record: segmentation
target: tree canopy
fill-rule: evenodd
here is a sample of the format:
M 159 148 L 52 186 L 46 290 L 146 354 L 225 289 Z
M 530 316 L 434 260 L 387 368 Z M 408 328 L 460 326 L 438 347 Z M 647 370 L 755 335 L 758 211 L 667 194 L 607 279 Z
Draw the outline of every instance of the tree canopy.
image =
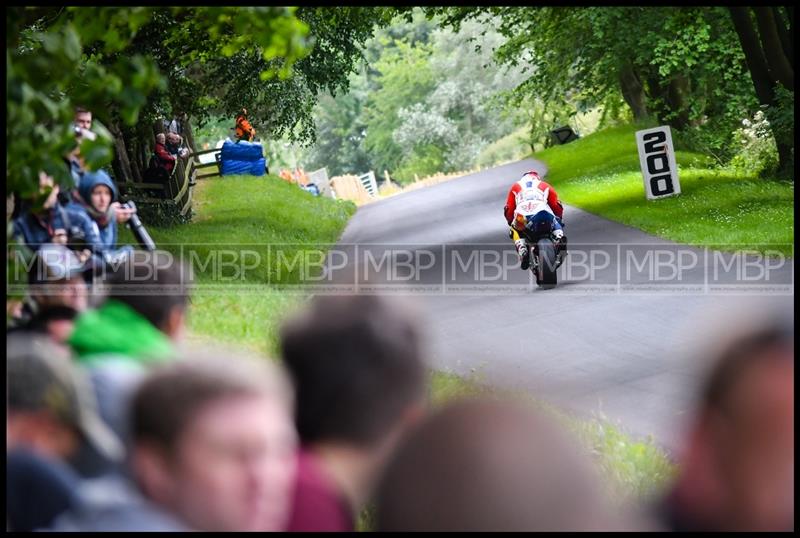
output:
M 397 18 L 391 25 L 379 30 L 365 45 L 365 64 L 361 72 L 351 78 L 352 93 L 338 97 L 326 96 L 317 109 L 317 128 L 328 135 L 315 145 L 306 159 L 311 167 L 328 166 L 331 174 L 391 171 L 391 176 L 401 181 L 413 180 L 415 174 L 468 169 L 474 165 L 481 151 L 494 141 L 508 134 L 521 121 L 504 113 L 501 96 L 522 81 L 518 73 L 501 67 L 492 59 L 493 52 L 504 40 L 497 32 L 483 34 L 481 24 L 471 21 L 457 31 L 437 28 L 438 22 L 429 20 L 418 10 L 409 18 Z
M 333 94 L 347 90 L 350 76 L 362 56 L 361 46 L 372 34 L 374 26 L 387 23 L 401 9 L 391 8 L 176 7 L 38 8 L 10 8 L 7 18 L 8 122 L 8 191 L 30 192 L 36 189 L 38 170 L 45 170 L 63 183 L 69 180 L 61 159 L 76 143 L 70 125 L 76 104 L 93 110 L 100 136 L 96 142 L 84 141 L 80 152 L 91 169 L 108 165 L 113 158 L 115 176 L 122 181 L 138 179 L 151 151 L 154 121 L 176 116 L 188 124 L 234 114 L 244 106 L 263 136 L 312 141 L 315 135 L 312 112 L 318 96 L 323 90 Z
M 191 79 L 186 63 L 170 61 L 177 57 L 186 58 L 257 54 L 270 64 L 262 71 L 265 77 L 290 77 L 295 62 L 309 53 L 308 27 L 296 17 L 292 8 L 233 8 L 225 7 L 169 8 L 110 7 L 106 8 L 33 8 L 13 7 L 7 11 L 7 179 L 7 191 L 26 195 L 38 189 L 38 172 L 42 169 L 64 184 L 70 179 L 62 158 L 76 145 L 71 125 L 76 104 L 92 110 L 96 118 L 95 129 L 100 135 L 96 141 L 83 140 L 80 151 L 90 169 L 108 165 L 113 158 L 114 138 L 119 138 L 120 125 L 131 129 L 163 106 L 159 97 L 167 93 L 173 96 L 173 104 L 191 102 L 191 86 L 177 83 L 183 78 Z
M 443 23 L 458 28 L 467 21 L 492 17 L 501 23 L 492 26 L 509 39 L 496 51 L 498 60 L 526 72 L 529 76 L 514 90 L 518 99 L 536 94 L 549 104 L 568 103 L 578 109 L 605 103 L 621 94 L 636 120 L 666 122 L 682 133 L 683 139 L 724 161 L 732 157 L 734 132 L 743 119 L 751 117 L 760 105 L 767 107 L 779 153 L 789 138 L 787 103 L 793 101 L 791 26 L 791 8 L 653 7 L 471 7 L 427 8 L 428 15 L 442 17 Z M 790 160 L 781 154 L 782 168 L 787 168 Z

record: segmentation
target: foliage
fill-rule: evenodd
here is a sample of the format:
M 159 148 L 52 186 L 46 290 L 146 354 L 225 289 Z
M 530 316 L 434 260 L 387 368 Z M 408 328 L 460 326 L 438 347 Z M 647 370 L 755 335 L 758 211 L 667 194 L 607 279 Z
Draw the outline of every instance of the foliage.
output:
M 183 215 L 180 212 L 180 207 L 172 200 L 158 200 L 160 201 L 137 202 L 137 213 L 141 221 L 146 225 L 148 229 L 152 226 L 166 228 L 184 224 L 191 221 L 191 214 Z M 142 194 L 138 196 L 132 193 L 128 196 L 134 200 L 141 199 Z
M 485 167 L 521 159 L 526 157 L 531 153 L 531 148 L 527 141 L 527 135 L 525 127 L 521 127 L 513 132 L 486 146 L 477 157 L 476 164 L 482 167 Z
M 201 78 L 203 88 L 214 88 L 210 98 L 206 99 L 203 109 L 197 111 L 201 121 L 210 115 L 223 115 L 232 117 L 242 106 L 247 107 L 253 121 L 262 125 L 264 137 L 281 138 L 309 142 L 314 140 L 315 134 L 312 112 L 319 93 L 326 91 L 334 95 L 348 88 L 350 74 L 354 72 L 361 57 L 360 47 L 372 34 L 374 24 L 386 24 L 396 11 L 392 8 L 372 8 L 350 7 L 333 9 L 321 7 L 301 7 L 296 10 L 296 17 L 309 28 L 314 47 L 310 54 L 296 63 L 295 76 L 285 79 L 265 79 L 260 73 L 271 66 L 271 61 L 256 54 L 238 54 L 227 58 L 215 57 L 207 59 Z
M 778 86 L 776 90 L 776 105 L 772 112 L 770 122 L 772 126 L 771 130 L 776 141 L 780 141 L 792 145 L 792 162 L 794 155 L 794 92 L 782 86 Z
M 721 163 L 728 161 L 736 150 L 732 134 L 742 119 L 742 111 L 753 110 L 757 103 L 739 41 L 726 9 L 717 7 L 552 7 L 428 8 L 429 13 L 443 18 L 444 23 L 458 28 L 471 20 L 486 20 L 490 16 L 501 22 L 493 26 L 508 39 L 496 52 L 498 60 L 527 72 L 526 79 L 516 87 L 513 96 L 519 104 L 527 100 L 547 111 L 566 106 L 574 112 L 597 106 L 612 110 L 603 119 L 619 117 L 620 95 L 630 106 L 636 120 L 652 118 L 682 131 L 678 136 L 692 148 L 715 155 Z M 529 115 L 534 140 L 543 134 L 542 115 L 540 111 Z
M 154 118 L 167 109 L 174 115 L 184 114 L 204 120 L 215 103 L 214 92 L 209 92 L 209 88 L 219 89 L 211 78 L 214 66 L 220 64 L 240 64 L 243 59 L 262 62 L 255 66 L 253 75 L 265 81 L 290 79 L 295 70 L 297 62 L 308 55 L 313 39 L 308 37 L 309 27 L 296 16 L 296 8 L 270 7 L 209 7 L 187 8 L 154 8 L 152 21 L 130 48 L 141 50 L 155 58 L 169 80 L 168 89 L 148 104 Z
M 371 155 L 375 168 L 393 170 L 398 166 L 402 158 L 402 153 L 394 137 L 394 132 L 400 125 L 401 121 L 397 114 L 400 108 L 421 101 L 435 89 L 435 75 L 428 62 L 431 49 L 430 45 L 424 44 L 411 45 L 403 41 L 398 41 L 393 48 L 387 48 L 386 52 L 373 66 L 380 74 L 377 83 L 379 87 L 368 96 L 365 118 L 366 134 L 364 145 Z
M 397 113 L 401 123 L 392 135 L 403 151 L 405 168 L 412 161 L 428 162 L 433 152 L 428 146 L 438 146 L 443 156 L 438 170 L 445 172 L 473 167 L 481 150 L 491 142 L 513 130 L 514 121 L 501 113 L 501 94 L 514 87 L 520 79 L 518 72 L 500 68 L 492 61 L 492 51 L 502 43 L 502 36 L 492 32 L 481 33 L 483 28 L 478 22 L 464 24 L 458 33 L 438 30 L 432 34 L 433 53 L 430 58 L 430 65 L 437 78 L 436 87 L 423 102 L 400 108 Z M 408 179 L 397 173 L 399 180 Z
M 516 90 L 523 94 L 536 94 L 549 104 L 574 98 L 577 109 L 598 104 L 610 93 L 618 90 L 620 73 L 625 67 L 632 67 L 643 85 L 652 105 L 662 120 L 683 111 L 661 91 L 676 77 L 683 76 L 691 79 L 693 96 L 698 98 L 682 105 L 694 107 L 690 116 L 698 118 L 705 106 L 727 106 L 731 98 L 742 95 L 743 55 L 726 11 L 720 8 L 616 7 L 565 8 L 546 7 L 539 8 L 454 8 L 449 22 L 464 24 L 464 20 L 492 15 L 501 21 L 497 29 L 509 39 L 497 52 L 498 60 L 520 67 L 530 75 Z M 581 47 L 575 47 L 575 36 L 581 36 Z M 637 28 L 636 32 L 619 31 L 625 28 Z M 744 87 L 745 95 L 753 93 Z
M 147 95 L 164 83 L 151 59 L 138 54 L 127 55 L 107 64 L 98 63 L 97 56 L 104 51 L 118 50 L 131 40 L 141 26 L 149 20 L 149 14 L 145 8 L 100 8 L 91 10 L 74 8 L 9 8 L 7 19 L 7 193 L 18 192 L 24 198 L 38 191 L 38 172 L 43 169 L 62 185 L 67 185 L 72 179 L 62 158 L 76 147 L 75 135 L 71 127 L 76 103 L 92 108 L 116 110 L 127 123 L 134 124 Z M 81 153 L 91 170 L 107 165 L 112 158 L 110 134 L 98 120 L 93 128 L 99 136 L 95 142 L 86 139 L 81 145 Z M 83 55 L 83 46 L 103 42 L 103 50 L 90 56 Z
M 327 167 L 331 176 L 347 174 L 360 174 L 370 169 L 371 161 L 363 143 L 366 132 L 366 126 L 364 122 L 368 80 L 366 70 L 350 76 L 350 91 L 335 98 L 329 94 L 321 95 L 315 111 L 315 122 L 317 134 L 316 142 L 309 150 L 304 162 L 308 169 Z
M 492 59 L 493 51 L 504 39 L 495 32 L 481 33 L 483 27 L 477 23 L 468 23 L 459 32 L 435 29 L 436 20 L 427 20 L 418 8 L 403 18 L 398 17 L 388 26 L 377 31 L 375 37 L 365 43 L 364 54 L 369 63 L 363 72 L 351 77 L 353 91 L 345 96 L 323 98 L 325 106 L 316 108 L 317 128 L 326 134 L 309 153 L 314 167 L 327 165 L 332 176 L 345 172 L 359 173 L 371 169 L 379 173 L 386 169 L 399 181 L 411 181 L 415 175 L 465 169 L 474 165 L 481 150 L 489 144 L 511 132 L 520 121 L 516 116 L 507 112 L 500 94 L 513 88 L 521 79 L 519 71 L 502 69 Z
M 71 180 L 61 158 L 76 145 L 70 125 L 76 103 L 93 110 L 96 118 L 93 128 L 100 135 L 96 142 L 84 141 L 80 152 L 91 170 L 106 165 L 112 160 L 112 137 L 104 126 L 119 120 L 130 127 L 160 113 L 159 98 L 168 93 L 174 97 L 173 107 L 184 112 L 193 112 L 204 90 L 201 85 L 192 85 L 188 68 L 215 55 L 257 54 L 271 61 L 266 74 L 289 75 L 292 64 L 308 50 L 304 37 L 307 27 L 292 14 L 293 8 L 242 8 L 220 7 L 183 8 L 82 8 L 11 8 L 7 18 L 7 49 L 8 137 L 7 192 L 19 191 L 25 195 L 35 192 L 39 170 L 45 170 L 64 185 Z
M 769 124 L 763 111 L 758 111 L 751 120 L 747 119 L 742 120 L 743 127 L 734 131 L 734 136 L 739 145 L 740 149 L 731 161 L 731 166 L 746 173 L 757 175 L 774 171 L 778 165 L 778 156 L 776 147 Z
M 398 168 L 394 170 L 392 177 L 402 184 L 406 184 L 416 180 L 415 175 L 422 177 L 428 176 L 440 171 L 444 168 L 445 158 L 444 152 L 442 148 L 435 144 L 428 144 L 419 148 L 412 153 L 405 157 Z

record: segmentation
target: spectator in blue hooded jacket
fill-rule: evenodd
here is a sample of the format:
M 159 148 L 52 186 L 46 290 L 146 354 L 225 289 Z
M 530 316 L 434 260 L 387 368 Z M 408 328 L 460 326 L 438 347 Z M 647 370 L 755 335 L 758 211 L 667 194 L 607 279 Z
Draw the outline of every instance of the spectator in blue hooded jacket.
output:
M 94 172 L 86 172 L 82 177 L 78 186 L 77 194 L 73 192 L 73 201 L 69 204 L 73 209 L 84 211 L 94 223 L 98 232 L 101 250 L 106 256 L 115 256 L 127 251 L 132 251 L 132 246 L 126 246 L 119 249 L 116 248 L 117 238 L 117 222 L 123 223 L 128 221 L 135 210 L 121 206 L 118 201 L 118 191 L 113 181 L 105 171 L 99 170 Z

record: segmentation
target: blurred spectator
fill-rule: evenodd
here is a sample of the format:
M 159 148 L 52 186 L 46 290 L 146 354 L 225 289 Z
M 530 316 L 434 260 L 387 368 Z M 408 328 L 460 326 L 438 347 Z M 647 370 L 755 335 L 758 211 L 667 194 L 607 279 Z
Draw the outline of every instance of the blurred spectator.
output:
M 171 254 L 161 251 L 150 252 L 135 250 L 107 279 L 108 293 L 105 301 L 98 309 L 84 313 L 77 321 L 68 342 L 75 353 L 78 362 L 88 367 L 99 404 L 101 416 L 124 441 L 128 437 L 126 425 L 129 398 L 144 375 L 147 365 L 172 358 L 175 354 L 174 343 L 179 341 L 184 331 L 191 276 L 188 266 L 172 258 Z
M 16 330 L 25 330 L 48 336 L 55 343 L 66 346 L 67 341 L 71 333 L 74 328 L 74 324 L 79 312 L 72 307 L 63 305 L 52 305 L 41 310 L 24 326 Z
M 585 456 L 579 453 L 577 443 L 570 440 L 553 424 L 541 414 L 519 404 L 487 400 L 467 400 L 450 404 L 428 419 L 403 442 L 382 480 L 377 497 L 377 531 L 582 531 L 627 530 L 620 520 L 610 514 L 600 496 L 601 490 Z
M 92 112 L 82 107 L 78 106 L 75 109 L 74 123 L 76 127 L 85 130 L 91 130 L 93 118 L 92 117 Z
M 74 467 L 74 460 L 82 443 L 88 443 L 109 460 L 118 461 L 123 455 L 121 443 L 98 417 L 91 389 L 83 373 L 74 366 L 66 352 L 43 338 L 21 333 L 8 336 L 7 347 L 8 404 L 7 413 L 7 505 L 12 531 L 47 525 L 58 513 L 72 503 L 78 480 Z
M 659 508 L 667 528 L 678 531 L 791 531 L 794 527 L 794 336 L 790 311 L 777 319 L 749 308 L 745 323 L 724 324 L 725 335 L 715 347 L 703 353 L 713 359 L 713 365 L 700 393 L 683 452 L 678 463 L 679 477 Z M 704 331 L 704 338 L 718 339 L 714 335 Z
M 235 119 L 235 135 L 237 143 L 244 140 L 252 143 L 255 138 L 256 131 L 247 119 L 247 110 L 243 107 Z
M 29 273 L 29 292 L 35 303 L 39 309 L 55 306 L 65 306 L 73 308 L 79 312 L 86 311 L 88 304 L 88 290 L 83 275 L 84 267 L 73 251 L 61 245 L 55 244 L 46 244 L 35 253 Z
M 298 183 L 296 184 L 305 185 L 309 183 L 309 179 L 304 170 L 304 169 L 298 167 L 293 170 L 292 174 L 293 182 Z
M 41 172 L 39 197 L 25 201 L 25 208 L 14 221 L 13 234 L 25 243 L 28 248 L 35 251 L 42 245 L 50 242 L 67 245 L 74 250 L 81 262 L 87 261 L 92 253 L 101 250 L 100 236 L 96 227 L 84 210 L 74 207 L 65 207 L 58 202 L 60 188 L 51 176 Z
M 56 232 L 53 242 L 59 242 L 65 244 L 76 253 L 82 263 L 90 259 L 93 253 L 100 256 L 104 249 L 98 227 L 84 208 L 78 204 L 70 203 L 73 199 L 77 199 L 79 195 L 76 188 L 71 191 L 59 191 L 59 202 L 56 207 L 66 231 L 65 238 L 62 232 Z M 91 174 L 91 172 L 83 172 L 81 178 L 86 174 Z
M 78 501 L 79 477 L 69 467 L 57 460 L 41 456 L 24 446 L 8 449 L 6 473 L 7 477 L 7 516 L 8 530 L 16 532 L 28 532 L 49 527 L 60 514 L 73 507 Z
M 370 497 L 375 482 L 401 436 L 421 415 L 424 408 L 426 377 L 420 346 L 420 336 L 412 313 L 386 298 L 364 295 L 360 296 L 319 296 L 314 298 L 309 309 L 286 324 L 281 333 L 283 358 L 294 382 L 296 393 L 296 424 L 302 444 L 292 514 L 288 527 L 289 531 L 353 531 L 355 518 Z
M 278 176 L 290 183 L 294 183 L 295 181 L 290 170 L 286 169 L 281 169 Z
M 28 273 L 28 293 L 17 316 L 12 322 L 9 329 L 14 330 L 32 330 L 31 325 L 43 310 L 55 307 L 68 307 L 79 312 L 86 310 L 88 303 L 88 288 L 83 276 L 84 267 L 72 251 L 62 245 L 49 243 L 42 246 L 33 256 Z
M 57 522 L 55 529 L 71 531 L 129 531 L 190 529 L 208 531 L 275 531 L 285 525 L 291 484 L 295 470 L 294 458 L 296 438 L 291 419 L 291 388 L 278 369 L 266 361 L 248 360 L 228 354 L 221 357 L 176 361 L 153 372 L 137 390 L 133 404 L 133 434 L 130 459 L 135 486 L 117 479 L 99 482 L 83 496 L 84 507 L 66 515 Z
M 158 133 L 156 136 L 156 141 L 154 149 L 156 164 L 167 172 L 168 175 L 171 175 L 175 165 L 177 157 L 169 151 L 166 145 L 166 137 L 164 133 Z
M 77 147 L 67 155 L 66 159 L 74 182 L 74 188 L 78 187 L 81 178 L 85 172 L 85 166 L 83 160 L 80 155 L 80 145 L 84 137 L 94 141 L 95 135 L 91 130 L 93 121 L 92 112 L 82 107 L 76 107 L 73 124 L 75 132 Z
M 124 207 L 119 204 L 117 187 L 105 171 L 100 170 L 96 172 L 86 172 L 81 179 L 77 190 L 73 195 L 73 199 L 68 208 L 76 212 L 83 212 L 89 217 L 96 227 L 101 252 L 104 260 L 114 259 L 118 261 L 133 249 L 130 245 L 117 249 L 116 245 L 118 236 L 117 223 L 125 223 L 130 219 L 135 209 Z
M 65 210 L 58 204 L 58 195 L 61 189 L 54 181 L 53 177 L 43 172 L 39 172 L 39 192 L 31 199 L 21 201 L 20 208 L 20 214 L 13 222 L 13 235 L 19 238 L 30 248 L 35 251 L 44 243 L 53 242 L 66 244 L 67 238 Z
M 172 117 L 174 118 L 167 124 L 165 128 L 167 132 L 176 134 L 181 135 L 182 133 L 182 126 L 180 121 L 176 117 Z M 166 120 L 165 123 L 166 125 Z
M 69 342 L 76 354 L 79 361 L 86 363 L 97 362 L 103 355 L 112 354 L 143 362 L 167 358 L 174 353 L 172 342 L 180 340 L 185 328 L 185 319 L 191 276 L 187 265 L 163 251 L 152 252 L 136 250 L 107 277 L 108 294 L 105 301 L 97 310 L 86 312 L 78 319 L 75 330 Z
M 172 132 L 166 133 L 166 142 L 165 146 L 168 152 L 172 155 L 176 157 L 185 157 L 188 153 L 188 149 L 181 147 L 183 140 L 181 136 Z

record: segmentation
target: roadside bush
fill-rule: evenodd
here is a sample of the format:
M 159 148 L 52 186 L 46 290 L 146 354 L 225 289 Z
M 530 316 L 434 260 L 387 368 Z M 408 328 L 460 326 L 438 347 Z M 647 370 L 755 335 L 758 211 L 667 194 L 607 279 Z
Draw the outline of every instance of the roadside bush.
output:
M 402 185 L 414 182 L 414 174 L 423 177 L 442 171 L 444 167 L 444 153 L 442 149 L 435 145 L 427 145 L 416 150 L 411 156 L 404 159 L 393 175 Z
M 729 163 L 734 169 L 762 176 L 775 170 L 778 165 L 778 156 L 776 144 L 769 124 L 763 111 L 759 110 L 752 118 L 742 120 L 743 127 L 734 132 L 735 146 L 738 150 Z
M 482 167 L 493 166 L 500 163 L 510 161 L 521 159 L 527 156 L 531 153 L 531 146 L 526 143 L 527 135 L 525 127 L 521 127 L 510 134 L 486 146 L 480 153 L 477 159 L 477 164 Z

